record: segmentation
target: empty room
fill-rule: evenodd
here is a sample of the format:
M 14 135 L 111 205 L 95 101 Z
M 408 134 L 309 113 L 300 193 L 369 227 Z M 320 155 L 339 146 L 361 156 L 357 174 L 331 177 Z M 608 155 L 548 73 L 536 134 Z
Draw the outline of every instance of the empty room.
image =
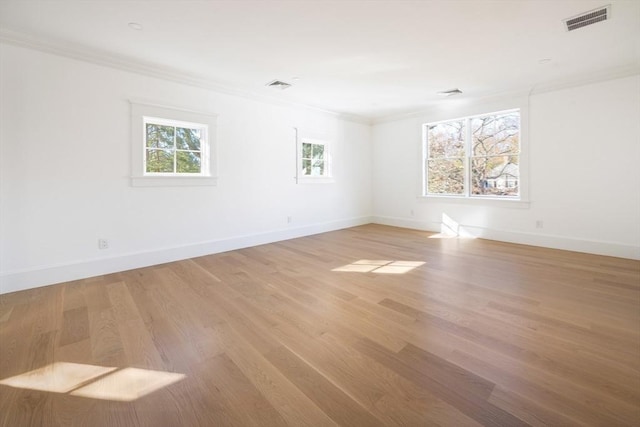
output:
M 640 426 L 640 0 L 0 0 L 0 427 L 47 426 L 195 426 Z

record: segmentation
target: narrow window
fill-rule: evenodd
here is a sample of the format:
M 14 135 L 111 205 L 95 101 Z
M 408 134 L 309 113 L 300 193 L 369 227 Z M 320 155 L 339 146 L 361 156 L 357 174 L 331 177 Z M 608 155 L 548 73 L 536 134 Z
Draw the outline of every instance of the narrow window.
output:
M 301 171 L 301 175 L 306 176 L 327 176 L 328 171 L 327 162 L 327 156 L 325 156 L 325 143 L 317 142 L 306 142 L 302 141 Z
M 300 138 L 298 148 L 298 182 L 332 182 L 331 175 L 331 160 L 330 146 L 329 142 L 325 140 L 304 138 Z

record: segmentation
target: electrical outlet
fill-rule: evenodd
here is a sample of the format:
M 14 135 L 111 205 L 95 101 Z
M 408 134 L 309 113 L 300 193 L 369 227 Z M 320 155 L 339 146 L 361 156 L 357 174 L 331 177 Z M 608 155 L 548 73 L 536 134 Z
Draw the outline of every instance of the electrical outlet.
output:
M 544 225 L 542 220 L 536 220 L 536 223 L 535 224 L 537 229 L 542 229 Z
M 98 239 L 98 248 L 101 250 L 108 249 L 109 247 L 109 241 L 106 239 Z
M 287 216 L 287 223 L 292 223 L 292 218 L 291 216 Z
M 414 209 L 411 209 L 410 212 L 410 214 L 413 218 L 414 214 Z

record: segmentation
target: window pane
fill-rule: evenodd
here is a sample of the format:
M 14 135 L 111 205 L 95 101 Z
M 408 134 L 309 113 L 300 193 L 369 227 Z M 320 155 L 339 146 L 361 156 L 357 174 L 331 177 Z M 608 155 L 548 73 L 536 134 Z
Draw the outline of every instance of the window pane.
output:
M 436 160 L 427 160 L 428 174 L 427 190 L 429 194 L 464 194 L 464 180 L 463 159 L 436 159 Z
M 146 160 L 146 172 L 151 173 L 174 173 L 174 160 L 173 151 L 169 150 L 153 149 L 147 149 L 146 152 L 147 157 Z
M 146 128 L 146 141 L 147 147 L 152 148 L 174 148 L 174 136 L 175 128 L 171 126 L 165 126 L 149 123 L 147 123 Z
M 313 159 L 316 160 L 322 160 L 324 157 L 324 145 L 318 144 L 313 144 Z
M 193 152 L 177 151 L 177 173 L 201 173 L 201 160 L 199 152 Z
M 196 151 L 200 151 L 200 145 L 201 131 L 200 129 L 182 128 L 178 127 L 176 130 L 176 143 L 177 149 L 189 150 Z
M 427 132 L 428 150 L 428 158 L 461 157 L 465 155 L 465 138 L 466 128 L 464 120 L 436 124 L 428 126 Z
M 519 194 L 519 160 L 518 156 L 500 156 L 498 157 L 483 157 L 473 158 L 471 163 L 472 167 L 472 194 L 477 195 L 516 196 Z
M 310 159 L 312 156 L 312 148 L 313 144 L 307 143 L 303 143 L 302 146 L 302 158 Z
M 313 164 L 311 174 L 313 176 L 322 176 L 324 175 L 325 165 L 324 161 L 320 160 L 315 160 L 317 161 L 313 161 Z
M 472 152 L 473 156 L 492 156 L 506 154 L 518 154 L 520 150 L 519 145 L 520 116 L 518 111 L 505 114 L 484 116 L 471 119 L 472 141 Z
M 303 160 L 302 163 L 302 172 L 301 170 L 302 175 L 311 175 L 312 170 L 311 161 L 312 160 Z

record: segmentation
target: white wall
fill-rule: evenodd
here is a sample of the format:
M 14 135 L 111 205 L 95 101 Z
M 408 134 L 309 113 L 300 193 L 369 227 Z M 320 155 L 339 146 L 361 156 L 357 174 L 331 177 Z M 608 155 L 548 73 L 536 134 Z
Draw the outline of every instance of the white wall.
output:
M 0 44 L 0 237 L 0 293 L 283 239 L 370 222 L 371 206 L 371 128 L 367 125 L 345 121 L 321 112 L 259 102 L 8 45 Z M 148 99 L 170 106 L 184 107 L 218 114 L 217 130 L 219 178 L 217 187 L 138 188 L 130 186 L 130 98 Z M 306 131 L 332 136 L 334 184 L 294 184 L 295 156 L 294 126 Z M 108 238 L 111 248 L 98 251 L 97 238 Z
M 486 105 L 473 105 L 450 103 L 419 116 L 378 124 L 373 127 L 374 161 L 374 217 L 376 222 L 435 231 L 439 231 L 444 214 L 459 224 L 461 230 L 472 236 L 586 252 L 640 259 L 640 76 L 636 75 L 576 87 L 531 95 L 528 100 L 504 98 Z M 420 152 L 422 123 L 518 106 L 528 109 L 528 130 L 523 137 L 528 153 L 528 203 L 465 201 L 419 198 L 421 173 Z M 543 229 L 535 228 L 538 220 L 543 221 Z
M 413 118 L 377 124 L 372 127 L 311 110 L 269 104 L 7 45 L 0 44 L 0 293 L 341 228 L 369 221 L 439 231 L 444 213 L 459 223 L 462 231 L 472 235 L 501 240 L 640 259 L 640 75 L 607 81 L 515 99 L 515 103 L 528 110 L 529 203 L 511 204 L 419 198 L 421 123 L 514 106 L 510 99 L 472 105 L 452 103 Z M 219 182 L 217 187 L 143 188 L 130 186 L 129 98 L 153 100 L 168 105 L 218 113 Z M 335 184 L 294 184 L 295 150 L 292 127 L 333 136 Z M 110 249 L 97 249 L 97 238 L 109 238 Z M 535 228 L 536 220 L 544 221 L 544 229 Z

